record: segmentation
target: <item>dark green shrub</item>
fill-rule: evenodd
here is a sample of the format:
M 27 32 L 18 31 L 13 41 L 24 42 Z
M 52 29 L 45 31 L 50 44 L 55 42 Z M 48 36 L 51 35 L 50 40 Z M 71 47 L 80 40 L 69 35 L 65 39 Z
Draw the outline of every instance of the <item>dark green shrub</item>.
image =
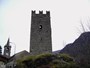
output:
M 25 64 L 23 64 L 21 59 L 20 59 L 16 61 L 17 63 L 16 68 L 25 68 Z
M 70 56 L 66 54 L 59 54 L 55 57 L 58 57 L 52 61 L 51 64 L 51 68 L 78 68 L 78 67 L 76 63 L 71 56 Z
M 72 57 L 67 54 L 59 54 L 58 56 L 60 60 L 62 60 L 68 62 L 73 62 L 74 60 Z
M 37 66 L 46 65 L 50 63 L 53 59 L 54 55 L 50 54 L 40 54 L 42 55 L 37 55 L 34 60 L 35 65 Z
M 75 62 L 71 62 L 71 63 L 58 60 L 54 60 L 51 64 L 51 68 L 78 68 L 78 67 Z

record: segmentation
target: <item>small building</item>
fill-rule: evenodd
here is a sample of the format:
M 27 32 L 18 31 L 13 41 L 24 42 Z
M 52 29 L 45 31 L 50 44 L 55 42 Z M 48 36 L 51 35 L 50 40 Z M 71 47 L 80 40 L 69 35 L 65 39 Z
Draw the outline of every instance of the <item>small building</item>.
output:
M 0 68 L 6 68 L 6 63 L 8 62 L 8 58 L 4 57 L 6 56 L 0 55 Z
M 6 66 L 6 68 L 15 68 L 17 63 L 17 59 L 18 60 L 26 56 L 29 56 L 31 54 L 25 50 L 23 51 L 22 51 L 18 53 L 17 53 L 11 57 L 10 57 L 8 62 Z

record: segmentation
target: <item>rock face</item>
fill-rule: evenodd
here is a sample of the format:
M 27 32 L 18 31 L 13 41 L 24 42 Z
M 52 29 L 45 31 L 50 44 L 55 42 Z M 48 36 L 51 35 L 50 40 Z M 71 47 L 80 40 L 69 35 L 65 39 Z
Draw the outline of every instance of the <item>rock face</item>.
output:
M 67 45 L 65 45 L 67 46 L 63 48 L 60 52 L 61 53 L 65 53 L 70 55 L 74 57 L 75 57 L 75 59 L 79 62 L 83 62 L 90 63 L 90 57 L 89 59 L 90 55 L 90 32 L 85 32 L 81 34 L 79 38 L 74 41 L 75 42 Z

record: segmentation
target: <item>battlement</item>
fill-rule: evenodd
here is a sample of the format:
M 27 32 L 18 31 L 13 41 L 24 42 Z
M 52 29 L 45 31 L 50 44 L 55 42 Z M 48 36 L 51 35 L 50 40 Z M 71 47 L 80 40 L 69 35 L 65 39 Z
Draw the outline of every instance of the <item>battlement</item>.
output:
M 39 13 L 35 13 L 37 12 L 34 10 L 32 10 L 32 14 L 37 15 L 37 14 L 40 15 L 38 14 L 46 15 L 50 15 L 50 11 L 46 11 L 46 13 L 43 13 L 43 11 L 39 11 Z

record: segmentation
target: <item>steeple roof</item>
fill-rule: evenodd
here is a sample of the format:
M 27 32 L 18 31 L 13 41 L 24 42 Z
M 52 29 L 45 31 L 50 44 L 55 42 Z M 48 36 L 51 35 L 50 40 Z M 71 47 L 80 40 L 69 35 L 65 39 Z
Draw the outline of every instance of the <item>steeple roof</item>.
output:
M 10 46 L 10 38 L 8 38 L 8 40 L 5 46 L 6 48 L 6 46 Z

